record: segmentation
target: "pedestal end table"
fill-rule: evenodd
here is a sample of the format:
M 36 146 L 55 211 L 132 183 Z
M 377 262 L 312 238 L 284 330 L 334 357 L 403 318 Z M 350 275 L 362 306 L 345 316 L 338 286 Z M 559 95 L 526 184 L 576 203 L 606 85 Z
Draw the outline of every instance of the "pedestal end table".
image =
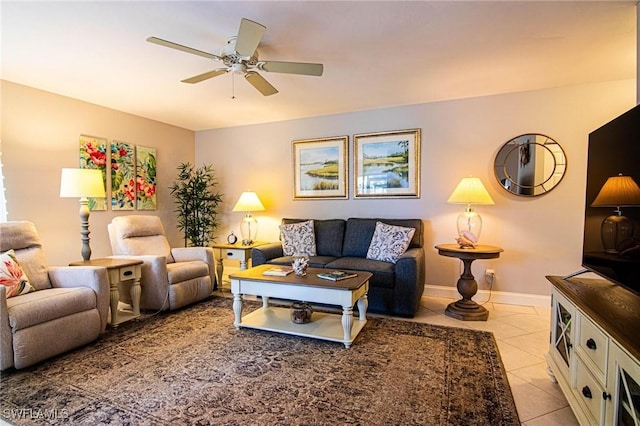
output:
M 487 309 L 473 301 L 472 297 L 477 293 L 478 287 L 477 283 L 471 271 L 471 265 L 474 260 L 479 259 L 489 259 L 498 258 L 503 249 L 499 247 L 486 245 L 479 245 L 475 248 L 462 248 L 457 244 L 442 244 L 435 247 L 438 251 L 439 255 L 458 258 L 463 262 L 464 268 L 462 273 L 457 283 L 457 290 L 463 298 L 448 305 L 445 311 L 445 315 L 464 321 L 487 321 L 489 313 Z

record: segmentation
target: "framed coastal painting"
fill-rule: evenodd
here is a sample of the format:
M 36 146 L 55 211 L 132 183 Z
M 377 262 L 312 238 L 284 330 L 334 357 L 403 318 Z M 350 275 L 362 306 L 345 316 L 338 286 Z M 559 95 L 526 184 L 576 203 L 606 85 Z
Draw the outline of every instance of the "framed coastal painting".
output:
M 405 130 L 363 134 L 354 135 L 354 198 L 386 198 L 391 197 L 420 198 L 420 154 L 421 134 L 420 129 Z
M 347 170 L 348 148 L 348 136 L 339 136 L 326 138 L 299 140 L 293 141 L 292 147 L 294 188 L 293 195 L 293 200 L 326 199 L 347 199 Z
M 110 161 L 111 195 L 111 206 L 112 210 L 134 210 L 135 204 L 135 191 L 134 146 L 128 143 L 119 141 L 112 141 L 110 149 L 111 156 Z
M 80 135 L 79 142 L 79 158 L 80 168 L 95 169 L 101 170 L 106 189 L 107 177 L 106 171 L 108 163 L 107 140 L 103 138 L 95 137 L 84 135 Z M 107 202 L 106 197 L 100 198 L 88 198 L 89 209 L 93 211 L 107 210 Z
M 156 148 L 141 146 L 136 146 L 136 208 L 139 210 L 155 210 L 157 207 L 157 199 L 156 190 L 157 186 L 156 173 L 157 158 L 156 153 Z

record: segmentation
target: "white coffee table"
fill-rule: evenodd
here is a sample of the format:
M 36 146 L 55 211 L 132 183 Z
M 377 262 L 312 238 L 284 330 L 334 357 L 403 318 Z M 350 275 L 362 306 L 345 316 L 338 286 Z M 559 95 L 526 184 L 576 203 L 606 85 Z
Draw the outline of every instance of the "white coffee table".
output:
M 332 341 L 343 343 L 348 349 L 366 323 L 366 312 L 368 305 L 367 294 L 372 273 L 357 271 L 358 276 L 335 282 L 318 278 L 316 274 L 327 270 L 313 268 L 309 268 L 306 276 L 300 277 L 292 274 L 282 277 L 261 275 L 264 270 L 274 267 L 272 265 L 260 265 L 253 268 L 230 275 L 231 289 L 233 296 L 234 324 L 236 328 L 244 327 Z M 269 305 L 269 297 L 281 299 L 342 306 L 342 315 L 320 312 L 313 313 L 311 322 L 304 324 L 293 323 L 290 319 L 290 309 Z M 262 297 L 262 307 L 242 317 L 243 295 L 253 295 Z M 360 318 L 353 319 L 353 306 L 357 303 Z

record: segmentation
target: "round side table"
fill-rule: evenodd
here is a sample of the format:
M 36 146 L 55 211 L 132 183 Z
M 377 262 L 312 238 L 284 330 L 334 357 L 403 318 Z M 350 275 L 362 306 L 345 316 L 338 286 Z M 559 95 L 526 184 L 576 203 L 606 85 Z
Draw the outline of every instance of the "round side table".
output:
M 474 260 L 479 259 L 489 259 L 498 258 L 503 249 L 499 247 L 486 245 L 479 245 L 475 248 L 462 248 L 457 244 L 444 244 L 435 246 L 439 255 L 458 258 L 463 262 L 464 269 L 457 283 L 457 290 L 463 298 L 448 305 L 445 311 L 445 315 L 464 321 L 487 321 L 489 313 L 487 309 L 473 301 L 472 297 L 477 293 L 478 287 L 477 283 L 471 271 L 471 265 Z

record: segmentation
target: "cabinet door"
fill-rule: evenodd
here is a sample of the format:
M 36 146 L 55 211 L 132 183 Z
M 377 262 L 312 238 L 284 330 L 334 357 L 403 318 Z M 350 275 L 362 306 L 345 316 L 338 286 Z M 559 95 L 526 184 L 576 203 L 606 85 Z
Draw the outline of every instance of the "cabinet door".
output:
M 575 307 L 558 292 L 554 291 L 552 294 L 553 304 L 553 309 L 551 329 L 551 348 L 550 352 L 559 365 L 566 368 L 562 372 L 567 380 L 573 354 L 574 326 L 576 315 Z
M 610 351 L 608 390 L 611 394 L 604 395 L 607 399 L 611 398 L 611 409 L 607 408 L 607 424 L 616 425 L 623 425 L 640 426 L 640 366 L 638 362 L 617 345 L 613 344 Z

